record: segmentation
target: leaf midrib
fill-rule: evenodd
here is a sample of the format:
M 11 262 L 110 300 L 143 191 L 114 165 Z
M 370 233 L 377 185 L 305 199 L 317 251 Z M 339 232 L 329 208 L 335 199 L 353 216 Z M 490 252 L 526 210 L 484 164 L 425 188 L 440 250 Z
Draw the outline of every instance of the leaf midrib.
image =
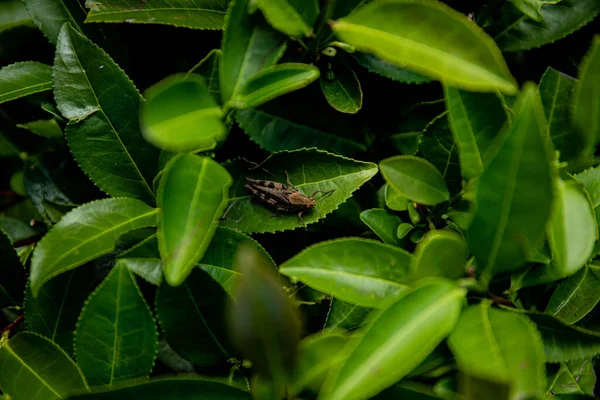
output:
M 12 354 L 15 358 L 41 382 L 53 393 L 60 399 L 63 397 L 57 392 L 39 375 L 20 357 L 18 356 L 10 346 L 10 341 L 3 346 L 3 348 L 6 348 L 8 352 Z

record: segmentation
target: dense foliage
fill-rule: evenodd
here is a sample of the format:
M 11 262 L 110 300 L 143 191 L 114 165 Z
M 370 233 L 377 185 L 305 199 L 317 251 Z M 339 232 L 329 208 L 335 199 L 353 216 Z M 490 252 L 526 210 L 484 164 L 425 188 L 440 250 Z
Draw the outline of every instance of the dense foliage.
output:
M 600 246 L 598 240 L 600 169 L 595 153 L 600 137 L 600 45 L 599 0 L 361 0 L 87 0 L 1 0 L 0 11 L 0 399 L 25 400 L 76 399 L 307 399 L 334 400 L 391 399 L 491 399 L 594 398 L 600 348 Z

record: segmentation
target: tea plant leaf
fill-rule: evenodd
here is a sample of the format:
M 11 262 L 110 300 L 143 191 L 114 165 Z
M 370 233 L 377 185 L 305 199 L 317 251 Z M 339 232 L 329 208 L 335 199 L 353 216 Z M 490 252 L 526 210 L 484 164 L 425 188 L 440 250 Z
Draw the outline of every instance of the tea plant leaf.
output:
M 92 270 L 88 265 L 67 272 L 52 279 L 41 288 L 38 296 L 34 297 L 30 288 L 26 289 L 24 302 L 25 322 L 28 330 L 46 337 L 62 348 L 68 354 L 72 355 L 74 350 L 74 333 L 79 315 L 86 300 L 93 289 L 93 280 L 89 278 Z
M 573 122 L 582 135 L 584 142 L 584 153 L 593 153 L 594 147 L 600 139 L 600 106 L 597 100 L 600 95 L 600 36 L 595 36 L 589 49 L 581 64 L 579 71 L 579 79 L 575 84 L 575 92 L 573 98 Z M 600 4 L 598 7 L 600 13 Z
M 52 44 L 56 46 L 61 28 L 64 23 L 68 23 L 76 30 L 80 33 L 84 33 L 84 31 L 88 31 L 84 26 L 83 22 L 86 12 L 82 5 L 77 2 L 64 2 L 60 0 L 23 0 L 29 14 L 35 23 Z
M 173 287 L 167 284 L 161 285 L 157 292 L 155 307 L 158 319 L 166 340 L 173 349 L 184 358 L 200 366 L 207 366 L 226 361 L 233 356 L 223 316 L 225 311 L 225 303 L 227 299 L 227 294 L 217 282 L 212 279 L 203 271 L 195 269 L 179 287 Z
M 528 255 L 541 242 L 551 209 L 553 196 L 552 183 L 552 170 L 544 136 L 546 131 L 545 121 L 538 92 L 533 84 L 526 84 L 514 108 L 515 115 L 498 142 L 498 149 L 479 179 L 476 197 L 477 208 L 467 234 L 471 251 L 479 261 L 484 281 L 501 272 L 513 271 L 522 266 Z
M 560 2 L 562 0 L 548 0 L 550 1 L 542 0 L 508 0 L 525 15 L 535 21 L 539 22 L 543 20 L 544 16 L 541 11 L 543 5 L 548 4 L 555 4 Z
M 311 65 L 299 63 L 284 63 L 265 68 L 259 72 L 250 77 L 245 83 L 232 97 L 228 103 L 229 107 L 244 109 L 257 107 L 280 96 L 305 87 L 314 81 L 319 78 L 320 72 L 318 68 Z
M 35 26 L 27 11 L 23 2 L 16 0 L 9 0 L 0 4 L 0 33 L 15 28 L 25 26 Z
M 346 137 L 342 133 L 325 131 L 309 125 L 311 121 L 307 120 L 301 121 L 291 119 L 279 110 L 264 109 L 239 110 L 236 114 L 236 119 L 240 126 L 249 136 L 255 142 L 261 147 L 271 152 L 275 152 L 283 150 L 296 150 L 308 147 L 315 147 L 344 155 L 348 155 L 367 149 L 364 144 Z
M 223 105 L 225 104 L 243 88 L 248 79 L 263 69 L 274 65 L 282 55 L 286 45 L 285 37 L 265 24 L 263 21 L 257 20 L 256 15 L 249 15 L 248 10 L 249 0 L 232 0 L 228 13 L 225 19 L 225 30 L 222 41 L 222 48 L 223 52 L 219 66 L 220 87 Z
M 528 17 L 508 2 L 499 10 L 500 19 L 488 29 L 492 37 L 503 51 L 519 51 L 539 47 L 558 40 L 574 32 L 593 20 L 600 12 L 600 4 L 595 0 L 562 0 L 556 4 L 546 4 L 541 8 L 542 20 L 536 21 Z
M 312 223 L 338 208 L 338 206 L 349 198 L 354 191 L 376 174 L 377 168 L 375 164 L 355 160 L 335 155 L 314 148 L 294 151 L 283 151 L 273 154 L 260 166 L 273 173 L 275 177 L 259 170 L 247 171 L 251 164 L 241 160 L 232 161 L 226 165 L 234 181 L 230 191 L 229 199 L 231 207 L 222 225 L 247 233 L 274 232 L 303 226 L 296 213 L 290 214 L 283 214 L 275 218 L 271 218 L 274 214 L 273 210 L 253 200 L 251 194 L 243 186 L 246 181 L 245 177 L 249 176 L 253 178 L 286 183 L 285 170 L 289 174 L 290 182 L 298 188 L 300 192 L 308 196 L 318 190 L 326 192 L 335 189 L 330 195 L 315 198 L 317 210 L 308 210 L 301 217 L 307 225 Z
M 383 176 L 390 187 L 393 187 L 401 195 L 420 204 L 433 205 L 446 201 L 450 198 L 442 175 L 436 168 L 436 167 L 426 160 L 415 156 L 396 156 L 381 161 L 379 165 Z
M 85 21 L 86 23 L 97 22 L 119 22 L 149 24 L 163 24 L 196 29 L 222 29 L 227 7 L 229 2 L 225 0 L 180 0 L 174 3 L 164 0 L 156 0 L 140 3 L 123 0 L 96 0 L 85 4 L 90 10 Z
M 600 266 L 590 265 L 583 268 L 563 282 L 558 287 L 551 297 L 545 312 L 555 316 L 559 318 L 566 323 L 571 324 L 575 323 L 581 319 L 593 309 L 600 300 L 600 279 L 597 274 L 600 274 Z
M 440 2 L 405 0 L 375 2 L 364 6 L 345 18 L 332 22 L 332 30 L 345 42 L 356 47 L 357 50 L 373 54 L 382 59 L 442 81 L 450 85 L 473 91 L 499 91 L 509 94 L 516 94 L 517 86 L 499 50 L 493 40 L 461 14 Z M 438 35 L 440 30 L 448 33 L 445 35 Z
M 397 190 L 393 186 L 386 184 L 384 193 L 385 197 L 385 205 L 390 209 L 396 211 L 406 211 L 409 206 L 410 201 L 405 197 Z
M 342 301 L 338 299 L 334 298 L 331 303 L 324 328 L 331 329 L 340 328 L 346 330 L 353 330 L 363 325 L 367 317 L 372 310 L 364 307 Z
M 53 74 L 55 99 L 59 110 L 67 118 L 71 120 L 65 132 L 70 149 L 80 166 L 98 187 L 112 196 L 134 197 L 149 202 L 153 202 L 152 179 L 156 171 L 157 150 L 143 139 L 139 129 L 138 116 L 141 96 L 130 80 L 106 53 L 72 28 L 67 23 L 62 29 L 59 37 Z M 98 151 L 97 143 L 101 143 L 102 151 Z
M 356 343 L 343 350 L 350 354 L 339 370 L 332 370 L 327 376 L 320 398 L 324 400 L 343 399 L 364 399 L 369 398 L 402 378 L 427 357 L 444 338 L 451 332 L 459 317 L 466 291 L 449 282 L 442 281 L 437 283 L 425 285 L 401 298 L 379 315 L 366 329 L 362 336 L 356 339 Z M 375 368 L 379 372 L 375 375 L 370 373 Z M 399 364 L 400 359 L 405 361 Z
M 449 338 L 449 346 L 455 356 L 459 368 L 467 374 L 493 381 L 509 383 L 511 387 L 511 398 L 533 396 L 539 396 L 545 388 L 544 352 L 541 337 L 535 326 L 526 316 L 491 308 L 489 303 L 471 306 L 464 311 Z
M 480 176 L 483 172 L 484 164 L 484 155 L 488 149 L 493 139 L 499 132 L 506 119 L 504 108 L 497 94 L 485 94 L 468 92 L 445 86 L 444 85 L 446 106 L 448 110 L 448 118 L 453 137 L 458 149 L 462 177 L 466 180 Z
M 0 69 L 0 103 L 12 100 L 32 94 L 50 90 L 52 89 L 52 67 L 38 62 L 29 61 L 31 62 L 22 62 L 11 64 Z
M 107 277 L 90 296 L 81 312 L 75 333 L 75 351 L 77 362 L 91 385 L 107 385 L 110 389 L 116 382 L 149 374 L 153 366 L 156 353 L 158 336 L 154 319 L 132 274 L 124 265 L 117 263 Z
M 593 367 L 593 363 L 591 359 L 584 359 L 564 363 L 560 363 L 560 368 L 556 375 L 553 379 L 548 392 L 553 395 L 570 394 L 586 394 L 593 397 L 594 388 L 596 384 L 596 376 Z
M 332 64 L 336 67 L 320 77 L 320 83 L 321 89 L 328 103 L 335 109 L 343 113 L 356 114 L 362 107 L 363 96 L 359 80 L 353 70 L 343 62 Z
M 21 305 L 23 298 L 23 291 L 26 280 L 25 270 L 19 259 L 18 255 L 10 239 L 4 231 L 0 230 L 0 308 Z
M 318 0 L 257 0 L 258 7 L 261 9 L 267 20 L 273 27 L 289 36 L 296 37 L 307 35 L 312 31 L 312 26 L 316 21 L 319 11 L 319 5 Z
M 398 82 L 419 84 L 431 82 L 432 79 L 413 71 L 399 67 L 391 62 L 383 60 L 369 53 L 356 52 L 352 55 L 359 65 L 371 72 L 388 78 Z
M 121 234 L 143 227 L 155 226 L 157 217 L 158 211 L 135 199 L 114 198 L 96 201 L 82 205 L 67 213 L 42 239 L 36 247 L 33 254 L 30 272 L 30 286 L 33 296 L 37 296 L 42 286 L 50 279 L 58 275 L 114 250 L 115 242 Z
M 371 209 L 363 211 L 360 215 L 360 218 L 383 242 L 391 245 L 400 246 L 401 242 L 396 234 L 398 227 L 402 222 L 400 218 L 393 214 L 383 209 Z
M 158 248 L 157 234 L 153 234 L 129 249 L 119 254 L 117 262 L 123 264 L 134 273 L 153 285 L 160 286 L 163 279 L 163 271 L 162 262 Z
M 413 279 L 417 279 L 432 276 L 439 276 L 454 279 L 460 278 L 465 275 L 465 266 L 467 257 L 469 253 L 468 245 L 464 237 L 458 233 L 448 230 L 431 230 L 425 234 L 421 240 L 417 245 L 414 252 L 413 266 L 414 274 Z
M 204 78 L 210 93 L 217 102 L 219 104 L 221 104 L 221 98 L 219 82 L 219 66 L 222 55 L 222 51 L 219 49 L 214 49 L 209 52 L 205 58 L 204 58 L 190 70 L 188 72 L 185 76 L 189 76 L 193 74 L 199 74 Z
M 279 271 L 282 274 L 341 300 L 365 307 L 376 308 L 383 308 L 391 300 L 407 292 L 411 289 L 405 284 L 408 280 L 411 270 L 412 255 L 402 249 L 375 241 L 356 238 L 345 238 L 316 244 L 307 248 L 281 265 Z
M 0 346 L 0 385 L 4 394 L 15 400 L 48 400 L 63 399 L 76 390 L 86 389 L 87 385 L 79 369 L 66 353 L 48 339 L 34 333 L 26 332 L 21 332 Z
M 50 139 L 54 139 L 62 141 L 63 137 L 63 131 L 55 118 L 44 120 L 38 120 L 26 123 L 21 124 L 17 124 L 17 127 L 27 130 L 37 135 Z
M 195 75 L 176 74 L 169 77 L 157 83 L 147 90 L 145 94 L 146 101 L 142 104 L 140 114 L 140 125 L 145 139 L 157 147 L 171 152 L 204 151 L 213 149 L 226 138 L 227 130 L 222 121 L 223 113 L 211 95 L 202 77 Z
M 213 236 L 219 220 L 227 203 L 227 192 L 231 184 L 231 178 L 227 170 L 210 158 L 187 154 L 182 154 L 172 159 L 165 169 L 157 194 L 157 203 L 160 210 L 158 228 L 158 243 L 163 265 L 165 278 L 169 285 L 178 286 L 183 282 L 203 255 Z

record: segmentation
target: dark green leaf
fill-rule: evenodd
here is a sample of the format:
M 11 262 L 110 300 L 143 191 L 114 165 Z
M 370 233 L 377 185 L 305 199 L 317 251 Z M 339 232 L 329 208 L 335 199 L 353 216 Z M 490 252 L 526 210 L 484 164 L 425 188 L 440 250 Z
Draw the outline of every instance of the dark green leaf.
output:
M 296 37 L 306 35 L 312 32 L 312 27 L 315 22 L 319 12 L 319 4 L 318 0 L 257 0 L 258 7 L 261 9 L 267 20 L 275 28 L 289 36 Z
M 571 361 L 564 363 L 560 363 L 560 369 L 553 378 L 548 392 L 553 395 L 572 394 L 585 394 L 593 396 L 596 383 L 596 377 L 591 359 L 582 359 L 584 360 Z
M 468 245 L 464 237 L 458 233 L 448 230 L 433 230 L 426 233 L 416 247 L 414 253 L 414 274 L 413 279 L 417 279 L 432 276 L 439 276 L 454 279 L 460 278 L 465 275 L 465 269 L 466 259 L 469 253 Z
M 28 13 L 23 2 L 18 0 L 8 0 L 0 3 L 0 33 L 13 28 L 24 26 L 35 26 Z
M 26 280 L 25 271 L 13 246 L 8 236 L 0 229 L 0 308 L 11 306 L 17 306 L 21 304 L 23 299 L 23 291 Z
M 402 222 L 400 218 L 393 214 L 383 209 L 372 209 L 361 212 L 360 216 L 361 220 L 381 239 L 386 243 L 391 245 L 400 246 L 401 242 L 397 236 L 398 227 Z
M 330 309 L 328 314 L 324 328 L 329 329 L 340 328 L 346 330 L 353 330 L 363 325 L 367 317 L 371 311 L 371 309 L 342 301 L 334 298 L 331 303 Z
M 399 67 L 392 63 L 381 59 L 369 53 L 356 52 L 352 55 L 360 65 L 369 71 L 396 81 L 406 83 L 413 83 L 418 84 L 431 82 L 431 78 L 427 77 L 416 72 Z
M 116 382 L 149 374 L 154 364 L 158 337 L 154 319 L 136 283 L 133 275 L 124 265 L 117 263 L 101 285 L 91 294 L 82 310 L 75 333 L 75 351 L 77 362 L 86 376 L 89 383 L 93 385 L 107 385 L 110 389 Z
M 187 73 L 189 75 L 194 73 L 202 76 L 208 86 L 209 92 L 218 103 L 221 104 L 221 97 L 219 83 L 219 66 L 222 55 L 222 51 L 219 49 L 213 49 L 208 54 L 205 58 L 204 58 Z
M 329 104 L 338 111 L 351 114 L 357 113 L 362 107 L 363 95 L 360 83 L 353 70 L 344 63 L 340 62 L 338 63 L 333 63 L 334 68 L 321 75 L 320 82 L 321 89 Z
M 578 321 L 591 311 L 600 300 L 600 279 L 598 276 L 600 273 L 600 267 L 594 265 L 590 265 L 583 268 L 563 282 L 560 285 L 553 294 L 546 309 L 546 312 L 555 316 L 567 323 L 572 324 Z
M 50 66 L 37 62 L 30 61 L 11 64 L 0 69 L 0 103 L 12 100 L 32 94 L 45 91 L 52 89 L 52 69 Z
M 39 120 L 17 125 L 20 128 L 28 130 L 40 136 L 52 139 L 62 140 L 63 136 L 63 130 L 57 122 L 55 118 L 46 120 Z
M 163 271 L 162 262 L 158 248 L 157 235 L 153 234 L 119 255 L 119 262 L 124 265 L 136 274 L 148 282 L 158 286 L 161 284 L 163 277 Z
M 82 3 L 58 0 L 23 0 L 31 17 L 42 32 L 52 44 L 56 45 L 59 35 L 60 30 L 64 23 L 70 23 L 78 32 L 82 33 L 85 31 L 83 22 L 86 13 Z

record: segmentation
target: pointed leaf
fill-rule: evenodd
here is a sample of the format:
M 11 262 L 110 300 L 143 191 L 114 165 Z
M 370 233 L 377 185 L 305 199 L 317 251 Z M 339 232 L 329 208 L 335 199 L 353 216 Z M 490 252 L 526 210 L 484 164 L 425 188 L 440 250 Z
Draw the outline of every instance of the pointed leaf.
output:
M 33 253 L 30 275 L 30 285 L 33 295 L 37 296 L 43 284 L 53 277 L 79 266 L 102 255 L 107 254 L 114 250 L 115 242 L 121 234 L 135 229 L 156 225 L 158 211 L 135 199 L 127 199 L 115 198 L 91 202 L 78 207 L 66 214 L 38 244 Z
M 555 4 L 560 2 L 562 0 L 509 0 L 512 4 L 528 17 L 535 21 L 539 22 L 543 20 L 544 16 L 541 11 L 543 5 L 548 4 Z
M 12 100 L 32 94 L 45 91 L 52 89 L 52 69 L 50 66 L 37 62 L 30 61 L 11 64 L 0 69 L 0 103 Z
M 85 3 L 90 10 L 85 21 L 86 23 L 95 22 L 115 22 L 164 24 L 195 29 L 221 29 L 229 2 L 225 0 L 181 0 L 174 3 L 164 0 L 145 2 L 141 4 L 134 4 L 118 0 L 103 0 Z
M 262 11 L 266 18 L 272 26 L 289 36 L 295 37 L 307 35 L 312 31 L 312 27 L 316 20 L 319 10 L 319 4 L 317 0 L 258 0 L 258 6 Z
M 158 336 L 154 319 L 135 281 L 133 274 L 123 265 L 117 262 L 110 273 L 98 288 L 91 294 L 82 310 L 75 333 L 75 351 L 77 362 L 91 385 L 107 385 L 110 389 L 116 382 L 149 374 L 153 366 L 156 353 Z
M 412 156 L 396 156 L 381 161 L 379 165 L 383 176 L 388 184 L 396 190 L 403 196 L 418 203 L 428 205 L 434 205 L 445 201 L 449 199 L 449 194 L 441 174 L 430 162 L 421 158 Z
M 112 196 L 124 196 L 137 198 L 151 203 L 154 197 L 151 184 L 156 170 L 158 151 L 143 139 L 139 129 L 138 116 L 141 96 L 130 80 L 106 53 L 72 28 L 67 23 L 60 32 L 53 74 L 55 98 L 59 109 L 64 116 L 70 120 L 65 133 L 71 150 L 80 166 L 98 187 Z M 98 151 L 97 143 L 102 143 L 102 151 Z
M 488 278 L 502 272 L 515 270 L 522 266 L 529 254 L 541 241 L 551 208 L 553 196 L 550 158 L 544 138 L 546 127 L 539 95 L 534 85 L 528 84 L 520 96 L 514 109 L 515 115 L 498 142 L 498 150 L 487 166 L 478 183 L 476 198 L 477 208 L 468 232 L 468 238 L 471 250 L 477 259 L 483 274 Z
M 270 27 L 263 21 L 257 20 L 258 15 L 249 15 L 248 10 L 249 0 L 232 0 L 225 22 L 225 31 L 223 35 L 222 46 L 223 53 L 219 67 L 219 73 L 222 101 L 224 105 L 243 88 L 248 79 L 263 69 L 275 64 L 285 49 L 285 37 Z
M 598 276 L 600 273 L 600 267 L 592 265 L 583 268 L 578 272 L 562 282 L 553 294 L 546 309 L 546 312 L 559 318 L 568 324 L 572 324 L 580 320 L 592 310 L 600 300 L 600 279 Z
M 316 221 L 337 209 L 339 205 L 348 199 L 354 191 L 376 174 L 377 168 L 375 164 L 354 160 L 318 150 L 313 148 L 294 151 L 284 151 L 272 154 L 260 167 L 272 172 L 275 177 L 259 170 L 247 171 L 251 165 L 244 161 L 238 160 L 226 165 L 234 180 L 230 193 L 230 204 L 235 202 L 227 215 L 228 220 L 221 225 L 248 233 L 261 232 L 274 232 L 303 226 L 296 212 L 289 214 L 283 214 L 275 218 L 271 218 L 274 214 L 274 210 L 258 203 L 243 186 L 247 177 L 278 182 L 286 184 L 285 171 L 289 174 L 290 181 L 302 193 L 307 196 L 318 190 L 326 192 L 335 189 L 330 195 L 316 198 L 316 207 L 320 210 L 310 209 L 303 213 L 302 218 L 307 225 Z
M 334 63 L 335 68 L 324 75 L 321 75 L 320 82 L 321 89 L 328 103 L 339 112 L 352 114 L 356 113 L 361 109 L 362 105 L 363 96 L 360 83 L 353 70 L 344 63 Z
M 221 97 L 219 83 L 219 66 L 222 55 L 222 51 L 219 49 L 214 49 L 209 52 L 205 58 L 204 58 L 187 73 L 188 76 L 192 74 L 199 74 L 204 78 L 210 93 L 219 105 L 221 102 Z
M 443 81 L 450 85 L 473 91 L 500 91 L 511 95 L 516 92 L 517 86 L 499 50 L 493 40 L 463 15 L 440 2 L 404 0 L 375 2 L 362 7 L 347 17 L 332 23 L 333 31 L 345 42 L 354 46 L 360 51 L 371 53 L 380 58 L 423 74 Z M 439 35 L 440 30 L 448 33 L 444 35 Z
M 334 298 L 331 303 L 330 309 L 326 321 L 324 328 L 331 329 L 340 328 L 346 330 L 353 330 L 363 325 L 367 317 L 371 311 L 371 309 L 342 301 L 338 299 Z
M 393 214 L 383 209 L 371 209 L 362 212 L 360 215 L 361 220 L 384 242 L 391 245 L 400 246 L 401 242 L 396 235 L 398 227 L 402 222 L 400 218 Z
M 439 276 L 454 279 L 460 278 L 465 275 L 465 266 L 467 257 L 469 253 L 468 245 L 464 237 L 458 233 L 448 230 L 433 230 L 426 233 L 422 239 L 417 245 L 414 252 L 414 267 L 415 275 L 412 279 L 417 279 L 432 276 Z
M 600 94 L 600 36 L 595 36 L 589 50 L 582 62 L 579 71 L 579 79 L 575 84 L 575 92 L 573 98 L 573 121 L 583 138 L 584 142 L 584 151 L 592 153 L 596 144 L 600 141 L 600 105 L 598 101 Z M 600 4 L 598 8 L 600 13 Z
M 165 169 L 157 194 L 157 202 L 160 209 L 158 229 L 158 242 L 166 281 L 173 286 L 178 286 L 183 282 L 203 255 L 213 236 L 219 220 L 227 203 L 227 192 L 231 184 L 231 177 L 223 167 L 212 159 L 189 154 L 183 154 L 172 159 Z
M 37 334 L 26 332 L 21 332 L 0 346 L 0 386 L 4 394 L 15 400 L 45 400 L 64 399 L 74 391 L 87 388 L 84 378 L 78 368 L 65 352 L 49 340 Z
M 425 285 L 401 298 L 379 315 L 370 325 L 362 336 L 344 350 L 349 352 L 349 356 L 338 371 L 332 370 L 327 377 L 320 399 L 327 400 L 332 399 L 367 399 L 404 377 L 431 353 L 435 348 L 452 330 L 458 319 L 466 292 L 450 282 L 442 282 Z M 372 374 L 375 369 L 378 374 Z
M 0 308 L 12 306 L 20 306 L 23 299 L 23 291 L 26 280 L 25 270 L 22 265 L 10 239 L 4 231 L 0 230 Z
M 383 60 L 369 53 L 356 52 L 352 54 L 355 59 L 362 67 L 367 69 L 370 72 L 386 77 L 395 81 L 406 83 L 413 83 L 418 84 L 431 82 L 431 78 L 410 70 L 402 68 L 391 62 Z
M 572 361 L 564 363 L 560 363 L 560 368 L 552 383 L 549 391 L 552 395 L 573 394 L 586 394 L 593 397 L 596 381 L 596 377 L 591 359 L 584 359 L 582 360 Z
M 64 23 L 68 23 L 74 27 L 78 32 L 82 33 L 85 31 L 83 21 L 85 17 L 85 10 L 81 4 L 66 1 L 56 0 L 23 0 L 30 15 L 35 23 L 52 44 L 56 45 L 60 30 Z
M 258 73 L 251 76 L 245 83 L 232 97 L 229 103 L 230 107 L 242 109 L 253 108 L 257 107 L 280 96 L 305 87 L 317 79 L 320 73 L 318 68 L 309 64 L 295 63 L 284 63 L 265 68 Z
M 51 139 L 63 140 L 63 131 L 55 118 L 46 120 L 38 120 L 22 124 L 17 124 L 17 127 L 28 130 L 33 133 L 40 136 Z
M 211 95 L 202 77 L 195 75 L 176 74 L 169 77 L 157 83 L 147 90 L 145 94 L 146 101 L 142 105 L 140 115 L 141 128 L 145 139 L 157 147 L 171 152 L 204 151 L 211 150 L 224 140 L 227 132 L 226 128 L 222 121 L 223 113 Z
M 449 338 L 449 345 L 461 370 L 470 375 L 499 382 L 509 383 L 511 387 L 511 398 L 534 396 L 540 395 L 545 388 L 544 353 L 541 337 L 534 324 L 525 316 L 492 308 L 489 303 L 469 307 L 462 314 L 455 328 Z
M 382 308 L 387 302 L 411 290 L 405 283 L 410 273 L 412 255 L 399 248 L 374 241 L 356 238 L 345 238 L 316 244 L 309 247 L 281 265 L 279 271 L 282 274 L 341 300 L 365 307 Z

